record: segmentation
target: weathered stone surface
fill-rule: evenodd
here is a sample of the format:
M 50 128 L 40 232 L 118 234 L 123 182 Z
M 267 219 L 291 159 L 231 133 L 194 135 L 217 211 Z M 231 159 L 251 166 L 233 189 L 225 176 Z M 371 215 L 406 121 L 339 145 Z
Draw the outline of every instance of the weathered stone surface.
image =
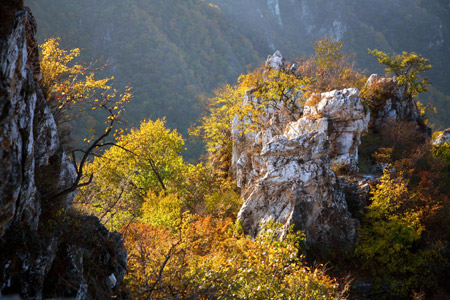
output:
M 291 225 L 306 232 L 309 245 L 318 247 L 322 249 L 335 246 L 344 247 L 353 244 L 356 235 L 355 228 L 356 223 L 348 213 L 344 195 L 338 179 L 329 166 L 328 152 L 329 142 L 325 132 L 314 131 L 291 139 L 281 136 L 274 137 L 261 151 L 261 162 L 264 166 L 259 176 L 253 180 L 244 193 L 244 203 L 237 217 L 242 220 L 244 231 L 252 236 L 258 234 L 260 224 L 272 220 L 284 224 L 286 229 Z
M 39 96 L 30 66 L 28 62 L 29 53 L 27 43 L 27 36 L 34 35 L 35 31 L 35 24 L 29 12 L 25 10 L 20 12 L 17 16 L 15 25 L 9 38 L 2 42 L 2 48 L 0 54 L 1 61 L 0 90 L 0 145 L 0 163 L 2 167 L 0 174 L 0 238 L 4 234 L 14 219 L 20 219 L 32 229 L 37 229 L 41 209 L 35 185 L 34 176 L 35 167 L 34 150 L 35 137 L 33 133 L 36 105 Z
M 360 221 L 362 221 L 366 208 L 369 203 L 371 187 L 378 183 L 379 179 L 376 175 L 353 175 L 349 176 L 340 176 L 339 178 L 343 185 L 343 190 L 345 194 L 345 198 L 347 203 L 348 209 L 352 216 Z
M 238 215 L 245 232 L 254 236 L 260 231 L 260 225 L 270 220 L 284 224 L 285 231 L 291 225 L 306 232 L 308 244 L 313 248 L 324 250 L 331 247 L 345 248 L 355 243 L 357 222 L 349 213 L 342 183 L 332 169 L 344 169 L 350 171 L 355 169 L 358 158 L 357 154 L 361 133 L 367 129 L 370 117 L 359 98 L 357 89 L 347 89 L 342 91 L 334 91 L 319 95 L 317 101 L 313 99 L 306 101 L 302 116 L 294 123 L 277 111 L 267 111 L 267 125 L 261 131 L 244 134 L 237 130 L 233 130 L 233 168 L 238 184 L 243 190 L 244 203 Z M 273 57 L 269 57 L 265 65 L 279 68 L 279 64 L 273 64 Z M 251 93 L 246 96 L 245 102 L 252 97 Z
M 15 17 L 15 22 L 9 27 L 9 35 L 3 31 L 0 37 L 0 254 L 0 297 L 17 294 L 24 299 L 38 299 L 71 296 L 81 299 L 110 299 L 113 294 L 118 295 L 118 288 L 124 277 L 126 266 L 126 251 L 120 234 L 108 232 L 95 217 L 80 217 L 70 211 L 75 193 L 68 193 L 55 197 L 59 193 L 72 185 L 76 176 L 75 168 L 61 148 L 55 121 L 38 83 L 41 78 L 37 44 L 34 36 L 36 32 L 36 24 L 29 9 L 5 12 L 4 7 L 21 8 L 21 5 L 2 6 L 2 14 Z M 52 278 L 62 278 L 67 275 L 71 280 L 55 285 Z M 116 280 L 115 286 L 106 284 L 112 275 Z M 85 263 L 87 258 L 91 259 L 90 264 Z M 85 235 L 77 238 L 77 234 Z M 95 292 L 103 292 L 102 296 Z
M 370 115 L 363 105 L 357 89 L 345 89 L 341 91 L 334 90 L 326 93 L 321 93 L 318 104 L 306 105 L 303 112 L 303 117 L 296 122 L 290 124 L 286 129 L 286 136 L 289 137 L 309 132 L 312 130 L 316 130 L 327 133 L 331 146 L 329 150 L 329 155 L 331 159 L 331 169 L 338 170 L 352 171 L 357 170 L 356 165 L 358 158 L 358 147 L 361 141 L 360 139 L 362 132 L 367 131 Z
M 278 70 L 278 69 L 286 67 L 285 66 L 285 60 L 280 51 L 276 51 L 272 56 L 269 55 L 265 63 L 265 66 L 268 67 Z
M 67 235 L 62 236 L 55 261 L 46 280 L 44 289 L 49 289 L 57 295 L 63 295 L 66 297 L 73 297 L 77 299 L 108 299 L 109 295 L 115 295 L 119 294 L 119 284 L 122 282 L 125 275 L 127 262 L 127 252 L 124 247 L 121 234 L 116 232 L 111 233 L 100 223 L 98 218 L 94 216 L 79 216 L 74 218 L 76 221 L 71 224 Z M 72 285 L 67 285 L 68 281 Z
M 382 94 L 386 99 L 380 99 L 376 112 L 376 114 L 372 118 L 369 126 L 376 131 L 383 127 L 386 124 L 397 121 L 401 121 L 412 122 L 418 124 L 422 130 L 428 135 L 431 136 L 431 129 L 426 126 L 421 116 L 416 102 L 406 91 L 406 87 L 397 83 L 396 77 L 390 78 L 380 77 L 376 74 L 372 74 L 366 82 L 366 87 L 383 91 Z
M 437 146 L 445 144 L 445 143 L 450 144 L 450 128 L 446 129 L 433 138 L 432 143 L 435 146 Z

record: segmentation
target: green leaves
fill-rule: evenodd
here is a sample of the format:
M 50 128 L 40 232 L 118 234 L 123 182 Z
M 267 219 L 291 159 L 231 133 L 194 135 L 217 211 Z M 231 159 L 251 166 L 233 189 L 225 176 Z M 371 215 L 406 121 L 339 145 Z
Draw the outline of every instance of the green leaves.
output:
M 416 249 L 415 245 L 420 240 L 425 229 L 421 219 L 422 213 L 421 209 L 406 208 L 411 196 L 407 188 L 407 182 L 402 174 L 394 179 L 391 168 L 386 168 L 380 182 L 372 194 L 372 202 L 368 207 L 361 228 L 360 240 L 356 250 L 357 255 L 362 259 L 363 267 L 369 270 L 381 282 L 389 283 L 399 295 L 407 294 L 412 287 L 426 284 L 421 276 L 427 275 L 426 263 L 431 262 L 430 258 L 437 253 L 432 249 Z M 407 280 L 399 282 L 398 278 Z
M 92 173 L 96 175 L 93 183 L 82 190 L 77 199 L 88 208 L 96 207 L 97 213 L 102 220 L 115 229 L 120 229 L 124 223 L 136 218 L 142 214 L 141 206 L 148 197 L 150 202 L 158 195 L 163 193 L 183 180 L 182 176 L 186 167 L 181 156 L 183 149 L 184 142 L 181 136 L 176 130 L 172 131 L 165 127 L 165 119 L 153 121 L 143 121 L 139 129 L 133 128 L 127 134 L 123 132 L 117 136 L 115 144 L 102 155 L 98 157 L 86 168 L 88 173 Z M 158 204 L 149 208 L 147 204 L 147 210 L 158 210 Z M 167 198 L 168 203 L 174 203 L 173 198 Z
M 413 52 L 402 52 L 402 54 L 394 54 L 390 56 L 384 52 L 377 50 L 378 49 L 372 50 L 369 49 L 369 53 L 377 58 L 380 64 L 386 65 L 385 71 L 397 75 L 397 81 L 406 87 L 409 94 L 413 97 L 423 92 L 427 91 L 427 85 L 430 83 L 427 78 L 420 79 L 417 74 L 427 71 L 433 67 L 429 64 L 429 60 Z

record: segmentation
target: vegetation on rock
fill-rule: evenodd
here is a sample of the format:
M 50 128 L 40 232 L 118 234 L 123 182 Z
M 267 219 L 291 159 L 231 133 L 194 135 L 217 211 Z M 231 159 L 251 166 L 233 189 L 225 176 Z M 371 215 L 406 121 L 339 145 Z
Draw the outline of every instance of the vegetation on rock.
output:
M 178 65 L 135 58 L 127 58 L 133 66 L 121 66 L 121 81 L 133 77 L 135 64 L 141 64 L 151 74 L 150 78 L 133 78 L 144 84 L 138 91 L 140 106 L 131 114 L 140 115 L 137 110 L 157 107 L 150 99 L 171 96 L 168 110 L 186 126 L 194 116 L 183 117 L 183 109 L 194 103 L 194 112 L 199 110 L 198 99 L 208 103 L 208 112 L 191 132 L 204 137 L 209 157 L 207 163 L 189 164 L 182 158 L 185 142 L 178 130 L 169 129 L 165 118 L 141 121 L 139 128 L 115 131 L 113 140 L 105 141 L 132 95 L 130 89 L 120 94 L 108 84 L 112 78 L 96 79 L 93 65 L 75 62 L 81 50 L 61 50 L 58 39 L 49 39 L 42 47 L 42 87 L 60 128 L 61 138 L 65 122 L 77 119 L 79 109 L 106 112 L 106 131 L 98 137 L 85 136 L 90 145 L 79 164 L 73 154 L 72 162 L 77 172 L 76 183 L 61 193 L 69 193 L 81 188 L 76 200 L 78 209 L 96 215 L 108 228 L 121 231 L 124 235 L 129 267 L 123 291 L 136 298 L 157 299 L 346 299 L 347 286 L 328 276 L 323 267 L 309 268 L 305 262 L 304 252 L 305 234 L 290 230 L 281 238 L 281 225 L 268 222 L 255 239 L 242 235 L 240 222 L 235 220 L 242 200 L 231 175 L 234 134 L 254 134 L 273 125 L 267 117 L 269 111 L 277 111 L 285 123 L 298 120 L 302 116 L 305 102 L 312 107 L 319 103 L 318 93 L 350 87 L 363 88 L 362 96 L 375 121 L 396 92 L 394 85 L 398 83 L 406 91 L 413 113 L 417 112 L 416 96 L 426 90 L 427 80 L 418 78 L 418 74 L 431 68 L 426 59 L 412 52 L 391 56 L 377 50 L 370 51 L 397 79 L 389 78 L 364 87 L 367 78 L 356 69 L 348 56 L 342 53 L 343 43 L 329 37 L 316 42 L 314 55 L 292 64 L 273 60 L 274 64 L 259 68 L 239 77 L 237 86 L 226 85 L 216 91 L 214 97 L 204 101 L 204 89 L 226 81 L 235 71 L 222 55 L 199 48 L 196 38 L 207 44 L 218 43 L 217 52 L 225 49 L 219 36 L 211 42 L 209 29 L 224 29 L 227 36 L 240 37 L 231 41 L 232 54 L 244 52 L 245 62 L 256 56 L 256 52 L 241 47 L 239 41 L 246 45 L 250 43 L 236 28 L 228 28 L 221 21 L 222 13 L 218 6 L 189 0 L 172 7 L 162 0 L 156 4 L 164 9 L 154 11 L 152 17 L 158 25 L 166 15 L 171 21 L 169 28 L 163 35 L 145 14 L 151 4 L 132 5 L 133 10 L 122 11 L 126 19 L 137 19 L 148 30 L 137 32 L 144 44 L 137 48 L 147 50 L 153 55 L 175 57 L 184 63 Z M 450 236 L 450 152 L 448 143 L 432 146 L 420 118 L 403 117 L 399 112 L 398 117 L 385 122 L 370 133 L 371 144 L 361 150 L 363 158 L 369 157 L 367 169 L 378 163 L 386 166 L 378 184 L 372 186 L 370 202 L 364 211 L 352 267 L 361 268 L 380 285 L 389 285 L 387 296 L 407 297 L 416 292 L 431 296 L 448 295 Z M 52 230 L 63 224 L 72 235 L 62 241 L 69 247 L 77 237 L 88 243 L 100 241 L 115 243 L 108 234 L 85 237 L 90 232 L 81 232 L 80 222 L 89 219 L 46 203 L 44 214 L 54 208 L 57 218 L 44 217 Z M 85 251 L 90 271 L 97 260 L 109 261 L 109 256 Z M 62 281 L 79 285 L 60 269 L 61 278 L 52 277 L 50 281 L 65 286 Z M 181 39 L 190 56 L 185 60 L 181 51 L 171 43 L 173 39 Z M 206 34 L 188 28 L 192 23 L 209 24 Z M 173 74 L 162 81 L 156 80 L 167 68 Z M 226 74 L 216 82 L 212 76 L 224 68 Z M 195 19 L 177 18 L 196 10 Z M 209 69 L 205 66 L 216 60 L 220 61 L 219 67 Z M 341 184 L 330 168 L 328 175 Z M 158 88 L 147 84 L 153 79 L 158 83 Z M 65 249 L 68 255 L 85 255 Z M 316 159 L 326 162 L 330 158 L 325 155 Z M 116 59 L 126 57 L 125 53 L 115 54 Z M 96 223 L 92 230 L 104 230 Z M 125 4 L 114 2 L 115 6 L 123 8 Z M 88 154 L 97 156 L 89 162 Z M 185 82 L 182 73 L 190 74 Z M 127 26 L 114 29 L 127 31 Z M 107 9 L 102 17 L 110 17 Z M 317 120 L 328 116 L 316 115 Z

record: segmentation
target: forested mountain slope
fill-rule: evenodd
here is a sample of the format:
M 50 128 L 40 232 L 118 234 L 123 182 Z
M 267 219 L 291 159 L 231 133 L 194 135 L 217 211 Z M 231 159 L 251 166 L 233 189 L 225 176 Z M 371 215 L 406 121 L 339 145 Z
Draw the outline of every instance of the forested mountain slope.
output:
M 218 8 L 199 0 L 181 1 L 170 0 L 144 1 L 133 0 L 127 1 L 86 1 L 59 1 L 49 0 L 39 1 L 31 0 L 27 2 L 38 19 L 39 29 L 38 37 L 42 43 L 45 38 L 57 36 L 62 38 L 62 45 L 69 48 L 79 47 L 84 48 L 85 60 L 100 58 L 110 64 L 105 73 L 114 75 L 118 86 L 131 85 L 134 89 L 135 99 L 128 109 L 128 119 L 136 124 L 143 118 L 154 118 L 167 116 L 168 126 L 179 128 L 184 134 L 192 122 L 198 118 L 202 109 L 201 95 L 227 82 L 234 82 L 237 75 L 245 71 L 247 65 L 261 61 L 261 58 L 251 42 L 240 32 L 237 26 L 229 23 Z
M 199 0 L 179 1 L 171 0 L 85 1 L 28 0 L 40 26 L 38 37 L 42 41 L 49 36 L 62 36 L 67 47 L 84 47 L 86 55 L 92 58 L 102 57 L 111 64 L 110 68 L 120 84 L 129 84 L 135 88 L 135 99 L 128 112 L 129 120 L 167 116 L 168 125 L 185 132 L 190 123 L 197 119 L 201 111 L 203 95 L 207 95 L 213 89 L 227 82 L 234 83 L 237 77 L 250 65 L 255 66 L 267 55 L 278 49 L 289 59 L 309 54 L 313 51 L 313 42 L 325 35 L 334 37 L 344 42 L 344 51 L 357 54 L 355 59 L 359 68 L 385 73 L 375 59 L 367 54 L 367 50 L 376 48 L 388 52 L 415 51 L 430 59 L 433 68 L 427 75 L 433 85 L 426 97 L 435 105 L 440 113 L 431 117 L 437 127 L 449 127 L 448 121 L 450 86 L 450 0 L 388 0 L 360 1 L 338 0 L 334 1 L 300 0 Z

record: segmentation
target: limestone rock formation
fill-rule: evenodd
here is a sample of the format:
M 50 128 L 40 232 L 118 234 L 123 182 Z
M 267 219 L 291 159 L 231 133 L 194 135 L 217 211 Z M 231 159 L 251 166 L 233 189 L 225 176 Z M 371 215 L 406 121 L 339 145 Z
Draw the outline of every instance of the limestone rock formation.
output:
M 286 128 L 286 137 L 292 137 L 309 132 L 315 129 L 326 132 L 331 143 L 329 151 L 329 155 L 331 159 L 331 169 L 336 170 L 345 169 L 349 171 L 355 170 L 358 159 L 358 147 L 361 141 L 360 139 L 362 132 L 367 131 L 370 115 L 363 105 L 359 95 L 359 91 L 353 88 L 340 91 L 336 90 L 321 94 L 319 101 L 316 105 L 306 105 L 303 112 L 305 114 L 298 121 L 291 124 Z
M 285 60 L 280 51 L 276 51 L 272 56 L 269 55 L 265 63 L 265 66 L 268 67 L 278 70 L 278 69 L 286 67 L 285 66 Z
M 376 74 L 372 74 L 366 82 L 366 89 L 372 92 L 377 91 L 374 95 L 369 95 L 369 106 L 372 106 L 371 111 L 375 114 L 371 119 L 369 127 L 377 131 L 384 125 L 398 121 L 412 122 L 418 125 L 420 128 L 426 135 L 431 136 L 431 129 L 426 126 L 415 101 L 406 91 L 406 87 L 397 83 L 396 77 L 390 78 L 380 77 Z
M 28 8 L 22 9 L 22 5 L 11 6 L 11 11 L 2 13 L 16 18 L 8 33 L 2 32 L 0 39 L 0 250 L 0 296 L 11 294 L 18 294 L 25 299 L 41 299 L 47 297 L 76 296 L 80 299 L 109 299 L 113 294 L 117 294 L 117 289 L 125 274 L 126 262 L 126 254 L 120 234 L 108 232 L 95 217 L 84 217 L 70 211 L 74 196 L 73 192 L 53 196 L 73 185 L 76 174 L 75 169 L 60 146 L 56 124 L 39 85 L 40 73 L 37 44 L 34 36 L 36 32 L 36 24 Z M 114 287 L 106 286 L 106 281 L 113 273 L 117 282 Z M 65 279 L 70 278 L 71 280 L 56 282 L 53 278 Z M 76 235 L 89 234 L 85 237 L 77 239 Z
M 450 144 L 450 128 L 446 129 L 440 133 L 435 137 L 433 139 L 432 143 L 434 146 L 438 146 L 442 145 L 446 143 Z
M 342 183 L 332 169 L 348 172 L 356 170 L 357 156 L 361 133 L 367 129 L 370 117 L 363 105 L 357 89 L 347 89 L 342 91 L 334 91 L 314 96 L 305 102 L 303 116 L 294 122 L 283 122 L 284 118 L 276 111 L 270 112 L 268 118 L 269 127 L 260 132 L 243 134 L 238 131 L 233 132 L 234 143 L 233 148 L 233 166 L 238 184 L 243 188 L 244 203 L 239 213 L 238 217 L 246 233 L 255 236 L 260 230 L 260 225 L 270 220 L 284 224 L 286 229 L 291 225 L 306 232 L 308 243 L 310 247 L 322 250 L 333 247 L 345 248 L 353 244 L 356 238 L 356 229 L 358 221 L 349 214 Z M 265 65 L 273 65 L 268 61 Z

